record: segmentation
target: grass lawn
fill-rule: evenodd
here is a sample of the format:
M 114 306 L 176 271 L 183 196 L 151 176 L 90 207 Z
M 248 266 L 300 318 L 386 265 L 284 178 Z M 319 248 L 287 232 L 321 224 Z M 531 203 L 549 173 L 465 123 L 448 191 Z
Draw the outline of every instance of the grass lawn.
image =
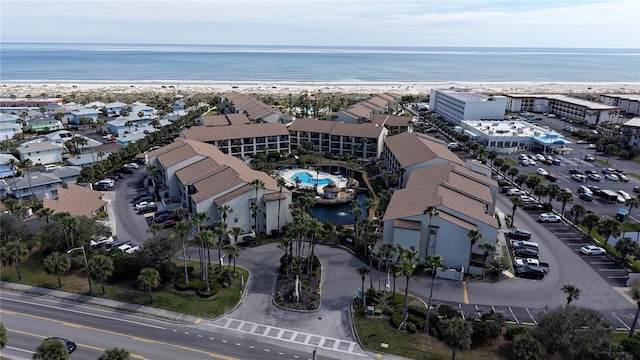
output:
M 515 160 L 510 158 L 506 158 L 506 164 L 507 164 L 513 167 L 514 166 L 519 166 L 520 164 Z
M 445 360 L 451 358 L 451 351 L 445 344 L 434 337 L 428 336 L 424 333 L 410 333 L 397 330 L 392 327 L 389 320 L 384 318 L 372 317 L 367 317 L 361 312 L 356 312 L 354 315 L 355 326 L 359 337 L 364 347 L 372 351 L 378 351 L 419 360 Z M 457 351 L 456 359 L 465 360 L 478 360 L 503 359 L 491 348 L 480 348 L 462 351 Z M 389 344 L 389 348 L 382 348 L 381 343 Z
M 241 275 L 244 275 L 245 285 L 250 275 L 245 269 L 236 267 L 237 274 L 230 288 L 222 288 L 213 298 L 205 299 L 196 296 L 194 292 L 188 291 L 182 292 L 174 290 L 172 284 L 163 285 L 153 291 L 154 304 L 149 304 L 148 292 L 138 289 L 133 281 L 125 281 L 105 284 L 105 294 L 102 295 L 101 285 L 93 280 L 93 296 L 119 301 L 151 306 L 158 308 L 202 317 L 213 318 L 220 316 L 231 309 L 241 300 Z M 22 279 L 21 284 L 29 285 L 74 293 L 89 294 L 87 277 L 81 272 L 71 273 L 61 276 L 62 288 L 58 288 L 57 277 L 45 273 L 39 262 L 30 260 L 20 265 Z M 0 280 L 12 282 L 18 282 L 16 266 L 0 266 Z M 191 261 L 189 265 L 198 268 L 198 261 Z

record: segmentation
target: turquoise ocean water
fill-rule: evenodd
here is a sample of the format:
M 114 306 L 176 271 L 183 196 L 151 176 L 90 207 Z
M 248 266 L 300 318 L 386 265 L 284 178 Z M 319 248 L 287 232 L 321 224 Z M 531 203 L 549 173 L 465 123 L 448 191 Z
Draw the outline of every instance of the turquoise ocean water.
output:
M 96 80 L 132 80 L 298 82 L 428 82 L 451 81 L 481 82 L 640 82 L 640 49 L 569 49 L 547 48 L 479 48 L 439 47 L 370 47 L 199 45 L 96 44 L 0 43 L 0 80 Z

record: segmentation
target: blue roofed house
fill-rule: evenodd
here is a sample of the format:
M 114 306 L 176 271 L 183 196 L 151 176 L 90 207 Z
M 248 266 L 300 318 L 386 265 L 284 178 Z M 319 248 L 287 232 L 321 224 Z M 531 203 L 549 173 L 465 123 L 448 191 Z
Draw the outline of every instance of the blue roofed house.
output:
M 71 110 L 71 122 L 75 123 L 76 124 L 80 124 L 80 118 L 91 118 L 95 122 L 98 118 L 99 114 L 99 110 L 98 109 L 79 107 L 81 108 L 76 108 Z
M 62 184 L 62 180 L 52 173 L 46 173 L 34 171 L 31 171 L 27 174 L 26 172 L 20 180 L 16 181 L 14 186 L 13 180 L 9 185 L 14 196 L 20 199 L 30 199 L 34 198 L 37 200 L 41 200 L 44 198 L 52 197 L 53 198 L 57 197 L 57 186 Z
M 0 178 L 6 178 L 4 177 L 14 176 L 17 172 L 17 170 L 9 165 L 10 160 L 12 159 L 16 161 L 16 163 L 20 161 L 13 156 L 14 155 L 8 154 L 0 154 Z
M 126 103 L 115 101 L 117 102 L 113 102 L 104 104 L 104 108 L 107 115 L 107 116 L 112 117 L 119 116 L 122 114 L 122 110 L 127 108 L 127 104 Z
M 0 140 L 12 139 L 17 134 L 22 133 L 22 125 L 19 120 L 19 116 L 8 114 L 0 113 Z

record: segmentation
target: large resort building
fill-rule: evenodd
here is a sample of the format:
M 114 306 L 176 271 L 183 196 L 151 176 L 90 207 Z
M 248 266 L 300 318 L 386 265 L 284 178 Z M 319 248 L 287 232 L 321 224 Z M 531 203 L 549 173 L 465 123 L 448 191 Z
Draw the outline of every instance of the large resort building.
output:
M 492 96 L 460 90 L 454 91 L 432 89 L 430 96 L 430 110 L 435 111 L 447 121 L 457 125 L 466 120 L 484 120 L 495 119 L 500 120 L 504 119 L 506 102 L 506 98 L 502 96 Z
M 507 99 L 507 110 L 514 112 L 533 112 L 554 114 L 557 117 L 572 121 L 584 122 L 589 125 L 601 125 L 607 123 L 619 123 L 621 119 L 620 114 L 621 108 L 617 106 L 613 106 L 601 103 L 569 97 L 564 95 L 546 94 L 536 94 L 532 95 L 524 94 L 504 94 Z
M 603 104 L 615 107 L 619 107 L 624 113 L 632 115 L 640 115 L 640 94 L 604 94 L 600 96 L 600 99 Z

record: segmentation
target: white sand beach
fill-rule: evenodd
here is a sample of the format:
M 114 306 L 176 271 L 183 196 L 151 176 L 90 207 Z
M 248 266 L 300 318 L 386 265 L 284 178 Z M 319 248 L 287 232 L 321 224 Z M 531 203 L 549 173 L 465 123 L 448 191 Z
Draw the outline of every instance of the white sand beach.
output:
M 22 80 L 10 81 L 2 80 L 0 84 L 0 97 L 23 97 L 27 95 L 38 96 L 44 93 L 50 97 L 59 95 L 64 96 L 74 93 L 85 93 L 93 91 L 100 93 L 125 93 L 129 94 L 144 93 L 177 94 L 204 93 L 214 94 L 235 91 L 250 94 L 269 94 L 273 96 L 304 93 L 373 94 L 384 92 L 392 92 L 404 95 L 425 95 L 432 89 L 440 89 L 461 88 L 476 92 L 495 94 L 509 93 L 526 94 L 552 94 L 591 93 L 595 94 L 612 93 L 640 93 L 640 83 L 634 82 L 567 83 L 563 82 L 407 82 L 398 83 L 356 82 L 334 82 L 326 83 L 304 82 L 243 82 L 179 81 L 170 80 L 146 81 L 129 80 L 125 81 L 104 80 L 80 81 L 75 80 L 29 81 Z

